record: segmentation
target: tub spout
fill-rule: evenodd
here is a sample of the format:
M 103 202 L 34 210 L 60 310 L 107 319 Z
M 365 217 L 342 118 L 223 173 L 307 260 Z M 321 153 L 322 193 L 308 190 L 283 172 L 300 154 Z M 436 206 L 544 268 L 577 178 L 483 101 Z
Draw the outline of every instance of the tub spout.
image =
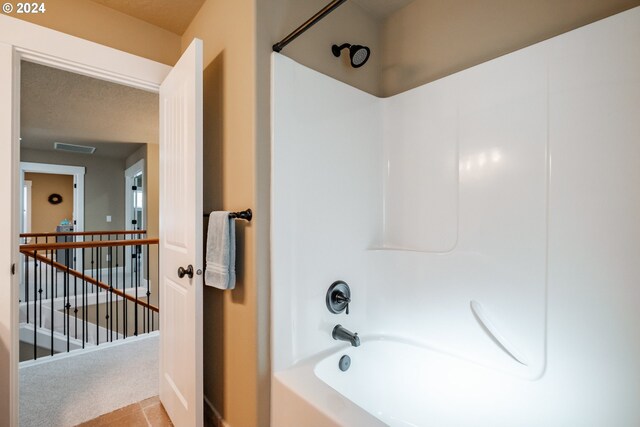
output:
M 338 324 L 334 328 L 332 333 L 332 337 L 336 340 L 341 340 L 345 341 L 350 342 L 352 346 L 357 347 L 360 345 L 360 340 L 357 333 L 353 333 L 345 328 Z

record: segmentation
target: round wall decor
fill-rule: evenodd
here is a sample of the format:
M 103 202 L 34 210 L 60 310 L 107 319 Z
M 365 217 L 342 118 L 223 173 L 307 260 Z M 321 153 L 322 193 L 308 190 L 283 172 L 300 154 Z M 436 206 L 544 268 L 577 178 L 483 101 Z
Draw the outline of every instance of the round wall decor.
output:
M 52 193 L 54 194 L 49 195 L 48 200 L 49 203 L 55 205 L 60 204 L 63 200 L 61 195 L 56 193 Z

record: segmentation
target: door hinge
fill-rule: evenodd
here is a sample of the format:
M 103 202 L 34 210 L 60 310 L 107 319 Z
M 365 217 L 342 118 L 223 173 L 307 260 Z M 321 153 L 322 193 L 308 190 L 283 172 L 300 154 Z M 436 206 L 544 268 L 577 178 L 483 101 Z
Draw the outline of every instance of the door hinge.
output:
M 74 183 L 74 188 L 77 188 L 77 184 Z
M 133 191 L 137 190 L 137 186 L 132 186 L 132 190 L 135 190 Z
M 14 275 L 15 275 L 16 269 L 16 265 L 14 262 L 11 267 L 11 274 Z

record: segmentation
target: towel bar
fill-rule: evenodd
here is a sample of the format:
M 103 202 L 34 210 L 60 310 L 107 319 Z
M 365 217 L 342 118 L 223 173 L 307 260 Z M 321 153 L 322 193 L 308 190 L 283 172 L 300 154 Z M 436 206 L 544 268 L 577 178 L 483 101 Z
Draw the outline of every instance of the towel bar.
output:
M 252 211 L 250 208 L 243 211 L 234 212 L 230 212 L 229 215 L 230 218 L 241 219 L 248 221 L 252 221 Z M 208 217 L 211 215 L 208 213 L 204 213 L 204 217 Z

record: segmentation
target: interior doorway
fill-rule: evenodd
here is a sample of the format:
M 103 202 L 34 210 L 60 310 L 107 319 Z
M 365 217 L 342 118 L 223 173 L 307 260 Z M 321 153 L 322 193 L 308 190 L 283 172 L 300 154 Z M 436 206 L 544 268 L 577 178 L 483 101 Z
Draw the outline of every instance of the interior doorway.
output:
M 84 184 L 85 168 L 83 167 L 54 164 L 27 162 L 20 162 L 20 170 L 21 188 L 23 188 L 21 200 L 21 223 L 20 228 L 22 233 L 39 232 L 54 232 L 61 222 L 68 221 L 67 225 L 72 227 L 74 231 L 84 231 Z
M 158 95 L 67 71 L 23 61 L 21 65 L 20 180 L 23 188 L 31 188 L 31 198 L 25 189 L 21 198 L 20 251 L 19 328 L 20 419 L 26 425 L 74 425 L 113 410 L 159 394 L 159 316 L 157 231 L 158 227 L 158 160 Z M 70 364 L 78 378 L 90 376 L 96 380 L 98 389 L 105 384 L 98 400 L 86 400 L 86 384 L 82 381 L 67 386 L 59 393 L 42 395 L 41 390 L 54 388 L 56 379 Z
M 146 228 L 145 190 L 144 158 L 137 162 L 125 170 L 125 226 L 127 230 L 141 230 Z
M 188 298 L 188 302 L 195 309 L 179 311 L 175 303 L 162 312 L 162 325 L 170 325 L 177 321 L 190 322 L 188 328 L 176 326 L 173 341 L 164 339 L 159 355 L 163 378 L 179 379 L 170 384 L 188 400 L 176 402 L 171 395 L 160 393 L 161 403 L 167 407 L 172 420 L 176 417 L 175 404 L 182 404 L 190 418 L 184 425 L 202 425 L 202 325 L 197 321 L 202 317 L 201 277 L 180 281 L 176 274 L 178 265 L 196 264 L 194 270 L 202 269 L 202 168 L 200 163 L 202 146 L 202 42 L 195 39 L 176 65 L 172 67 L 9 17 L 0 15 L 0 84 L 3 92 L 10 95 L 0 99 L 0 110 L 6 113 L 0 121 L 0 133 L 9 148 L 9 154 L 0 160 L 0 185 L 5 195 L 10 195 L 12 208 L 2 219 L 8 226 L 1 234 L 0 256 L 13 267 L 5 270 L 5 280 L 0 287 L 0 344 L 6 345 L 4 355 L 0 360 L 6 375 L 2 392 L 10 397 L 0 402 L 0 423 L 17 425 L 20 413 L 18 356 L 19 320 L 17 312 L 21 246 L 15 239 L 20 232 L 20 201 L 19 156 L 23 138 L 21 126 L 22 113 L 20 103 L 24 95 L 20 73 L 25 60 L 49 66 L 162 96 L 162 105 L 176 106 L 169 110 L 160 108 L 160 116 L 155 111 L 156 123 L 151 127 L 162 136 L 157 139 L 155 155 L 163 152 L 156 175 L 166 177 L 168 169 L 177 176 L 189 178 L 190 186 L 181 186 L 170 180 L 160 179 L 161 188 L 152 196 L 162 204 L 156 210 L 164 223 L 179 224 L 187 238 L 184 243 L 186 260 L 168 253 L 166 229 L 163 225 L 162 239 L 153 239 L 163 261 L 162 292 L 171 284 L 179 285 Z M 190 148 L 183 151 L 185 162 L 177 162 L 174 156 L 165 156 L 167 143 L 174 140 Z M 121 121 L 137 116 L 123 113 L 114 125 L 103 120 L 104 128 L 118 131 Z M 181 195 L 189 189 L 190 202 L 180 204 L 175 212 L 176 201 L 166 195 Z M 72 87 L 67 91 L 75 93 L 72 99 L 81 100 L 85 94 Z M 187 356 L 192 358 L 190 363 L 181 363 Z M 80 407 L 74 402 L 70 402 L 74 410 Z M 182 345 L 176 345 L 175 339 L 181 339 Z M 107 392 L 97 394 L 102 397 L 112 393 Z M 57 424 L 49 417 L 47 424 Z M 73 364 L 67 372 L 76 370 Z M 85 113 L 79 106 L 76 111 Z M 52 388 L 59 388 L 59 381 Z M 49 123 L 57 123 L 54 117 Z

